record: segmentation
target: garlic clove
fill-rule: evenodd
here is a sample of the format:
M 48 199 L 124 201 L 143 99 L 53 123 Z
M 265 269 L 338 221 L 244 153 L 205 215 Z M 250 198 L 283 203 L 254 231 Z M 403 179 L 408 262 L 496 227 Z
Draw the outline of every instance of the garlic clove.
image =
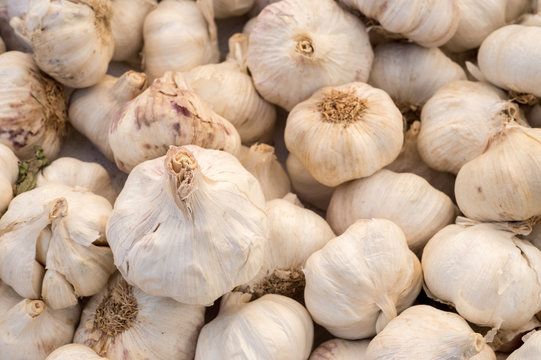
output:
M 106 358 L 101 357 L 94 351 L 86 346 L 78 344 L 68 344 L 58 348 L 50 354 L 45 360 L 71 360 L 75 359 L 80 360 L 109 360 Z
M 255 0 L 213 0 L 215 17 L 218 19 L 244 15 L 246 13 L 253 7 Z
M 42 265 L 46 268 L 46 262 L 47 254 L 52 236 L 51 226 L 46 226 L 40 233 L 37 239 L 36 246 L 36 260 Z
M 61 309 L 73 306 L 78 304 L 78 300 L 73 287 L 66 279 L 63 275 L 53 270 L 48 269 L 45 273 L 43 280 L 42 290 L 41 295 L 44 301 L 53 309 Z
M 367 347 L 369 343 L 369 340 L 355 341 L 351 341 L 340 339 L 333 339 L 325 342 L 320 345 L 313 351 L 308 360 L 364 360 Z
M 538 358 L 541 351 L 541 331 L 532 331 L 523 337 L 524 344 L 518 349 L 511 353 L 507 359 L 510 360 L 534 360 Z

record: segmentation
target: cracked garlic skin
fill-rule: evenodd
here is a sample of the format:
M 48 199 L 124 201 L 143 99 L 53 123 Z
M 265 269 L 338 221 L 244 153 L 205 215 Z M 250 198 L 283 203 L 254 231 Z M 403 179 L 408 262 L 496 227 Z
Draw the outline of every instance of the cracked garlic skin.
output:
M 391 221 L 383 219 L 362 220 L 355 221 L 342 235 L 331 240 L 320 250 L 313 253 L 308 259 L 303 269 L 306 278 L 305 301 L 307 308 L 315 322 L 323 326 L 333 335 L 347 339 L 360 339 L 370 337 L 382 331 L 391 320 L 414 302 L 422 287 L 421 265 L 417 257 L 408 247 L 403 231 Z
M 304 307 L 296 301 L 284 296 L 270 294 L 250 302 L 251 295 L 233 291 L 222 298 L 219 314 L 216 318 L 204 326 L 200 333 L 197 345 L 195 360 L 235 359 L 240 360 L 250 360 L 254 359 L 263 360 L 285 359 L 292 360 L 304 360 L 308 358 L 312 347 L 314 331 L 312 320 Z
M 74 337 L 74 342 L 88 346 L 100 356 L 113 360 L 121 359 L 190 360 L 194 358 L 196 343 L 199 332 L 204 323 L 205 307 L 197 305 L 186 305 L 165 297 L 158 297 L 146 294 L 138 288 L 127 283 L 119 274 L 115 273 L 111 278 L 107 286 L 98 294 L 92 297 L 85 307 L 81 316 L 81 320 Z
M 373 58 L 373 54 L 365 28 L 361 21 L 353 15 L 348 13 L 331 0 L 284 0 L 269 5 L 260 13 L 250 33 L 247 63 L 257 90 L 267 101 L 278 105 L 289 111 L 296 105 L 310 97 L 317 90 L 326 86 L 335 86 L 355 81 L 367 81 Z
M 180 147 L 171 147 L 166 156 L 142 163 L 131 172 L 117 200 L 112 214 L 107 225 L 107 238 L 113 252 L 116 265 L 127 281 L 152 295 L 170 297 L 182 303 L 207 305 L 234 288 L 251 280 L 262 266 L 267 227 L 264 197 L 260 186 L 255 177 L 245 170 L 237 159 L 229 153 L 189 145 Z
M 369 176 L 390 163 L 399 155 L 404 141 L 402 115 L 387 93 L 364 83 L 356 82 L 334 87 L 327 87 L 319 90 L 307 100 L 295 106 L 288 116 L 284 135 L 285 143 L 289 151 L 296 156 L 315 179 L 326 186 L 336 186 L 350 180 Z
M 218 19 L 226 18 L 236 16 L 240 16 L 246 14 L 254 6 L 255 0 L 213 0 L 215 17 Z
M 422 266 L 427 293 L 436 300 L 453 305 L 459 314 L 467 320 L 480 326 L 487 326 L 497 329 L 515 329 L 528 322 L 541 308 L 541 251 L 525 240 L 519 240 L 513 232 L 497 224 L 481 223 L 473 225 L 450 225 L 439 231 L 426 245 L 422 257 Z
M 18 158 L 15 155 L 10 148 L 0 143 L 0 215 L 5 211 L 13 197 L 13 186 L 15 185 L 19 172 Z
M 308 360 L 365 360 L 365 354 L 370 340 L 351 341 L 340 339 L 332 339 L 321 344 L 313 351 Z
M 524 344 L 508 356 L 507 360 L 538 360 L 541 353 L 541 331 L 533 331 L 525 335 L 522 339 L 524 342 Z
M 84 345 L 76 344 L 68 344 L 58 348 L 50 354 L 45 360 L 107 360 L 109 359 L 100 356 L 94 351 L 88 347 Z
M 34 60 L 43 71 L 64 85 L 74 88 L 82 88 L 94 85 L 106 74 L 108 64 L 112 57 L 114 49 L 114 42 L 111 31 L 110 19 L 111 13 L 111 4 L 109 0 L 35 0 L 30 3 L 28 10 L 22 18 L 15 17 L 10 20 L 10 24 L 21 37 L 32 47 Z

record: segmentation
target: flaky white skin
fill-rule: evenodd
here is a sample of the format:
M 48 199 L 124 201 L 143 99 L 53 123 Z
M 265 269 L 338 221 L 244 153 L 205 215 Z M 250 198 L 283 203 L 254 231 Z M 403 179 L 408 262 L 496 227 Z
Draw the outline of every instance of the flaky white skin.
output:
M 170 149 L 167 156 L 145 162 L 136 167 L 129 176 L 117 200 L 107 227 L 107 237 L 115 257 L 115 263 L 127 281 L 156 296 L 169 296 L 182 303 L 208 305 L 222 295 L 253 278 L 262 266 L 267 226 L 264 197 L 256 178 L 245 170 L 235 157 L 227 153 L 189 145 Z M 194 157 L 197 166 L 185 180 L 174 170 L 178 157 Z
M 510 354 L 507 360 L 537 360 L 541 351 L 541 331 L 535 331 L 528 334 L 523 337 L 524 344 L 519 348 Z
M 13 189 L 19 173 L 18 159 L 10 148 L 0 143 L 0 214 L 7 208 L 13 196 Z
M 242 360 L 260 359 L 265 360 L 283 359 L 294 360 L 303 360 L 309 357 L 313 340 L 313 324 L 309 314 L 304 307 L 294 300 L 280 295 L 266 295 L 252 302 L 248 302 L 251 296 L 237 292 L 233 292 L 224 297 L 221 304 L 220 312 L 216 318 L 204 326 L 200 334 L 197 345 L 195 360 L 233 359 Z
M 101 357 L 94 351 L 88 347 L 84 345 L 76 344 L 69 344 L 58 348 L 50 354 L 45 360 L 108 360 L 105 358 Z
M 255 0 L 213 0 L 214 8 L 214 14 L 217 19 L 243 15 L 251 9 L 254 4 Z
M 430 295 L 440 301 L 453 304 L 459 314 L 469 321 L 481 326 L 489 326 L 493 328 L 512 329 L 517 328 L 528 322 L 541 308 L 541 251 L 526 241 L 518 239 L 513 232 L 500 229 L 497 224 L 481 224 L 471 226 L 449 225 L 436 234 L 425 247 L 422 258 L 422 263 L 425 283 Z
M 306 278 L 306 284 L 304 296 L 306 305 L 313 319 L 334 335 L 346 339 L 360 339 L 370 337 L 380 332 L 397 314 L 411 305 L 421 290 L 422 278 L 420 262 L 414 253 L 409 250 L 403 231 L 391 221 L 383 219 L 357 220 L 344 234 L 331 240 L 320 250 L 315 252 L 309 257 L 303 270 Z
M 312 353 L 309 360 L 365 360 L 365 354 L 370 340 L 355 341 L 351 341 L 340 339 L 332 339 L 320 344 Z
M 248 56 L 247 62 L 257 90 L 267 101 L 278 105 L 289 111 L 297 104 L 311 96 L 315 91 L 323 87 L 345 84 L 354 81 L 366 81 L 369 75 L 373 54 L 365 28 L 359 19 L 343 10 L 333 0 L 284 0 L 269 5 L 259 15 L 250 33 Z M 308 52 L 299 50 L 301 43 L 312 49 Z

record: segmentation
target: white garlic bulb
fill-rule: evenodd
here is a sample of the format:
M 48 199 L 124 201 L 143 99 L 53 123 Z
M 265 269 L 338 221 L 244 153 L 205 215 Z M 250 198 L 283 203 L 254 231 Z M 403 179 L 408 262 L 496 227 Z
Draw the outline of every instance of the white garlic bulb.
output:
M 10 24 L 15 30 L 17 34 L 26 40 L 32 47 L 34 60 L 43 71 L 64 85 L 75 88 L 81 88 L 91 86 L 97 83 L 106 73 L 108 64 L 112 57 L 114 48 L 114 42 L 111 32 L 110 20 L 111 4 L 109 0 L 62 0 L 58 1 L 44 0 L 32 0 L 23 18 L 15 17 L 11 19 Z
M 229 53 L 226 61 L 219 64 L 212 64 L 202 65 L 194 68 L 187 74 L 191 88 L 204 99 L 211 109 L 231 122 L 239 132 L 242 142 L 249 144 L 258 141 L 264 142 L 272 138 L 276 116 L 276 108 L 261 98 L 255 89 L 252 79 L 247 73 L 246 60 L 248 41 L 248 36 L 241 34 L 235 34 L 229 40 Z
M 419 176 L 409 173 L 396 173 L 384 169 L 369 177 L 356 180 L 339 186 L 333 194 L 327 212 L 327 220 L 336 234 L 341 234 L 358 219 L 381 218 L 391 220 L 404 231 L 409 246 L 414 252 L 419 253 L 427 241 L 439 230 L 454 221 L 456 214 L 456 208 L 448 196 L 432 187 L 428 182 Z
M 144 39 L 144 46 L 142 51 L 144 72 L 152 79 L 158 78 L 168 71 L 188 71 L 198 65 L 218 62 L 219 56 L 216 26 L 214 22 L 213 0 L 199 0 L 195 1 L 179 0 L 164 0 L 159 3 L 158 7 L 149 13 L 145 19 L 143 31 Z
M 405 360 L 414 359 L 418 360 L 451 359 L 482 359 L 474 356 L 487 351 L 490 357 L 484 357 L 485 360 L 495 360 L 494 354 L 485 343 L 481 334 L 475 333 L 464 319 L 454 313 L 442 311 L 427 305 L 417 305 L 407 309 L 394 319 L 370 342 L 366 354 L 366 360 Z
M 42 297 L 46 303 L 54 309 L 65 308 L 77 304 L 79 296 L 90 296 L 100 291 L 104 286 L 110 274 L 114 271 L 113 256 L 104 239 L 105 226 L 112 208 L 108 200 L 83 189 L 77 190 L 61 184 L 47 184 L 21 194 L 13 199 L 8 210 L 0 220 L 0 277 L 23 297 L 34 299 Z
M 312 353 L 309 360 L 364 360 L 367 347 L 369 343 L 369 340 L 355 341 L 351 341 L 340 339 L 332 339 L 320 344 Z
M 251 296 L 237 291 L 226 295 L 222 300 L 218 316 L 202 328 L 197 345 L 195 360 L 234 359 L 250 359 L 271 360 L 276 359 L 303 360 L 309 357 L 312 345 L 314 328 L 310 316 L 304 307 L 292 299 L 279 295 L 266 295 L 252 302 L 248 302 Z
M 63 134 L 67 120 L 64 92 L 60 84 L 40 72 L 33 60 L 31 55 L 15 51 L 11 51 L 0 55 L 0 142 L 10 147 L 21 160 L 27 160 L 32 158 L 34 154 L 34 146 L 38 145 L 42 147 L 47 158 L 54 159 L 59 153 Z
M 526 220 L 534 216 L 541 215 L 541 172 L 541 162 L 541 129 L 524 127 L 513 123 L 507 123 L 501 131 L 492 138 L 486 151 L 464 165 L 458 173 L 455 184 L 455 196 L 460 210 L 469 218 L 481 221 L 517 221 Z
M 9 286 L 0 281 L 0 352 L 2 359 L 17 360 L 44 360 L 54 349 L 71 342 L 80 313 L 80 309 L 78 305 L 63 310 L 53 310 L 40 300 L 25 299 L 16 294 Z
M 267 201 L 283 197 L 291 191 L 291 183 L 288 176 L 282 166 L 278 161 L 275 154 L 274 147 L 266 144 L 254 144 L 250 148 L 243 146 L 237 157 L 243 166 L 258 179 L 264 194 Z
M 97 353 L 85 345 L 75 344 L 68 344 L 58 348 L 50 354 L 45 360 L 109 360 L 106 358 L 104 358 L 96 354 Z
M 305 297 L 306 306 L 315 322 L 323 326 L 333 335 L 347 339 L 360 339 L 370 337 L 382 331 L 388 323 L 402 311 L 412 305 L 421 289 L 422 281 L 421 265 L 415 254 L 409 250 L 403 231 L 391 221 L 383 219 L 357 220 L 341 235 L 330 241 L 320 250 L 315 252 L 309 257 L 303 270 L 306 278 Z
M 196 343 L 199 332 L 204 323 L 205 308 L 202 306 L 182 304 L 169 298 L 152 296 L 145 293 L 136 287 L 130 285 L 117 273 L 111 277 L 106 288 L 90 299 L 83 311 L 80 323 L 75 334 L 74 342 L 86 345 L 94 350 L 99 355 L 113 360 L 117 359 L 192 360 L 194 356 Z
M 289 151 L 296 156 L 317 181 L 328 186 L 336 186 L 347 181 L 371 175 L 394 160 L 400 152 L 404 140 L 402 115 L 387 93 L 364 83 L 357 82 L 334 87 L 327 87 L 319 90 L 307 100 L 295 106 L 289 114 L 284 134 L 285 143 Z
M 102 80 L 92 87 L 74 91 L 70 99 L 69 114 L 69 121 L 76 129 L 84 135 L 104 154 L 106 158 L 112 161 L 114 160 L 113 153 L 109 143 L 109 131 L 110 125 L 116 113 L 124 104 L 133 99 L 143 92 L 147 87 L 147 79 L 145 74 L 132 71 L 128 71 L 118 78 L 112 76 L 106 75 Z
M 240 150 L 241 143 L 239 134 L 231 123 L 211 110 L 201 98 L 187 85 L 186 78 L 180 73 L 167 72 L 164 76 L 154 81 L 150 87 L 141 94 L 125 104 L 118 110 L 110 124 L 109 137 L 109 144 L 112 150 L 115 162 L 121 171 L 130 172 L 138 163 L 165 155 L 170 145 L 183 145 L 192 144 L 212 149 L 224 150 L 236 155 Z
M 481 326 L 489 326 L 496 329 L 515 329 L 527 322 L 541 309 L 541 252 L 527 241 L 518 239 L 515 233 L 497 224 L 481 223 L 472 225 L 450 225 L 442 229 L 428 242 L 423 251 L 422 264 L 427 293 L 437 300 L 452 304 L 460 315 L 469 321 Z
M 19 174 L 19 170 L 18 159 L 10 148 L 0 143 L 0 215 L 7 208 L 13 196 L 13 187 L 15 184 Z
M 263 259 L 267 225 L 264 196 L 256 179 L 230 154 L 189 145 L 180 147 L 171 147 L 166 156 L 142 163 L 131 172 L 117 200 L 107 226 L 107 238 L 115 256 L 115 263 L 126 280 L 152 295 L 170 297 L 182 303 L 207 305 L 235 287 L 251 280 L 261 268 Z
M 283 0 L 267 6 L 259 15 L 250 33 L 247 63 L 258 92 L 268 101 L 278 105 L 289 111 L 297 104 L 311 96 L 317 90 L 326 86 L 336 86 L 355 81 L 367 81 L 373 58 L 373 54 L 365 28 L 361 21 L 341 8 L 333 0 Z
M 213 0 L 214 12 L 216 19 L 226 18 L 230 17 L 243 15 L 249 11 L 253 7 L 255 0 Z
M 524 344 L 519 348 L 511 353 L 507 359 L 508 360 L 535 360 L 539 358 L 539 354 L 541 354 L 541 331 L 533 331 L 527 334 L 523 338 Z

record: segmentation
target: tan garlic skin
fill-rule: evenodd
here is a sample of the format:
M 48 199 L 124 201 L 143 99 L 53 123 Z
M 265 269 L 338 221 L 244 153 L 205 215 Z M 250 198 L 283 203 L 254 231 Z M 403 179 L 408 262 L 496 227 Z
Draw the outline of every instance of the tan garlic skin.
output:
M 215 18 L 219 19 L 231 17 L 236 16 L 240 16 L 246 14 L 254 6 L 255 0 L 213 0 Z
M 333 194 L 327 212 L 327 220 L 336 234 L 341 234 L 358 219 L 381 218 L 390 220 L 397 224 L 404 232 L 409 246 L 412 251 L 419 253 L 430 238 L 440 229 L 453 222 L 457 213 L 456 207 L 448 196 L 432 187 L 426 180 L 417 175 L 409 173 L 396 173 L 383 169 L 370 177 L 352 181 L 338 187 Z
M 42 73 L 32 59 L 31 55 L 15 51 L 11 51 L 0 55 L 0 143 L 9 146 L 22 161 L 34 158 L 34 146 L 38 145 L 42 147 L 46 156 L 50 160 L 54 159 L 59 153 L 67 117 L 64 91 L 59 83 Z
M 2 214 L 4 210 L 6 210 L 13 196 L 13 187 L 15 184 L 18 177 L 19 171 L 18 159 L 10 148 L 0 143 L 0 214 Z
M 541 215 L 541 171 L 541 129 L 524 127 L 509 122 L 498 134 L 492 138 L 486 151 L 463 166 L 458 173 L 455 184 L 455 192 L 457 203 L 460 209 L 467 217 L 480 221 L 517 221 L 526 220 L 532 217 Z
M 145 19 L 143 31 L 144 37 L 144 46 L 142 51 L 143 61 L 143 68 L 151 80 L 161 77 L 166 71 L 188 71 L 199 65 L 218 62 L 219 56 L 216 27 L 214 17 L 212 0 L 199 0 L 195 1 L 179 0 L 165 0 L 160 2 L 157 8 L 150 12 Z
M 296 156 L 315 179 L 326 186 L 336 186 L 347 181 L 371 175 L 393 161 L 399 155 L 403 142 L 403 124 L 402 115 L 387 93 L 364 83 L 357 82 L 335 87 L 327 87 L 319 90 L 307 100 L 299 104 L 289 113 L 284 134 L 285 143 L 289 151 Z
M 351 341 L 340 339 L 332 339 L 321 344 L 313 351 L 308 360 L 365 360 L 365 354 L 370 340 Z
M 364 25 L 358 18 L 342 9 L 333 0 L 284 0 L 269 5 L 259 15 L 250 33 L 247 63 L 257 90 L 267 101 L 278 105 L 289 111 L 297 104 L 307 99 L 317 90 L 326 86 L 336 86 L 355 81 L 367 81 L 369 74 L 373 54 Z
M 111 4 L 109 0 L 62 0 L 58 1 L 44 0 L 32 1 L 27 11 L 23 18 L 15 17 L 11 19 L 10 24 L 19 36 L 23 37 L 32 47 L 34 59 L 39 67 L 49 75 L 64 85 L 75 88 L 81 88 L 91 86 L 97 83 L 106 73 L 108 64 L 113 55 L 114 45 L 110 24 Z
M 69 121 L 75 128 L 89 139 L 110 161 L 114 161 L 113 153 L 109 143 L 109 129 L 113 118 L 117 111 L 126 103 L 141 94 L 148 87 L 147 79 L 145 74 L 132 71 L 128 71 L 118 78 L 107 75 L 99 82 L 95 85 L 88 88 L 75 90 L 70 98 L 69 113 Z
M 45 360 L 109 360 L 106 358 L 104 358 L 96 354 L 97 353 L 85 345 L 75 344 L 68 344 L 58 348 L 50 354 Z
M 222 150 L 236 155 L 240 150 L 241 142 L 239 134 L 231 123 L 214 112 L 206 104 L 196 93 L 187 86 L 185 78 L 179 73 L 167 72 L 164 76 L 154 81 L 150 87 L 137 97 L 123 105 L 117 112 L 111 122 L 109 132 L 109 141 L 115 161 L 120 170 L 128 173 L 139 163 L 162 156 L 166 153 L 171 145 L 183 145 L 192 144 L 206 148 Z

